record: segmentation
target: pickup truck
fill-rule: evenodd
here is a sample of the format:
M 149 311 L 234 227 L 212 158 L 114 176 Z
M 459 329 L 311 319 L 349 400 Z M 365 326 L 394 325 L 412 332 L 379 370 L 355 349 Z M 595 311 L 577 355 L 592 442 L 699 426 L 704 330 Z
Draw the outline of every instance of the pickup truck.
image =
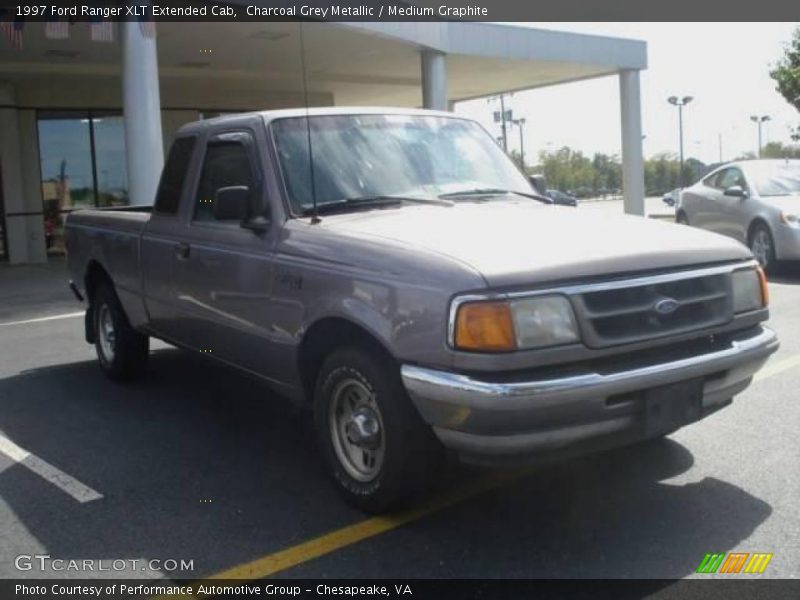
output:
M 661 437 L 727 406 L 778 347 L 776 335 L 762 324 L 769 317 L 767 281 L 746 246 L 716 234 L 633 216 L 607 216 L 555 205 L 539 194 L 480 124 L 448 113 L 405 109 L 328 108 L 273 111 L 226 116 L 181 127 L 169 152 L 153 207 L 76 211 L 67 218 L 66 239 L 72 290 L 87 302 L 85 337 L 95 345 L 101 368 L 115 380 L 143 374 L 151 336 L 258 376 L 282 396 L 311 409 L 323 457 L 337 487 L 351 503 L 371 513 L 390 509 L 431 483 L 446 451 L 474 464 L 501 465 L 584 452 Z

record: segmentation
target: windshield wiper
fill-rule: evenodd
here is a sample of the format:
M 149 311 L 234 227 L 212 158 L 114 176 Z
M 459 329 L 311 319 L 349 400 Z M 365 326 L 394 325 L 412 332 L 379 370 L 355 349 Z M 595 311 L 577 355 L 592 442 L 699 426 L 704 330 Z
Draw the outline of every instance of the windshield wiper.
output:
M 439 199 L 459 197 L 480 196 L 503 195 L 505 194 L 521 196 L 539 201 L 548 204 L 553 204 L 553 200 L 545 196 L 534 193 L 529 193 L 499 188 L 476 188 L 471 189 L 439 194 Z
M 415 203 L 436 204 L 442 206 L 452 206 L 452 202 L 439 199 L 384 195 L 374 195 L 370 196 L 366 196 L 345 198 L 330 202 L 319 203 L 316 208 L 316 214 L 345 211 L 353 209 L 376 207 L 395 206 L 407 202 Z M 306 216 L 314 214 L 315 210 L 313 206 L 303 210 L 302 214 Z

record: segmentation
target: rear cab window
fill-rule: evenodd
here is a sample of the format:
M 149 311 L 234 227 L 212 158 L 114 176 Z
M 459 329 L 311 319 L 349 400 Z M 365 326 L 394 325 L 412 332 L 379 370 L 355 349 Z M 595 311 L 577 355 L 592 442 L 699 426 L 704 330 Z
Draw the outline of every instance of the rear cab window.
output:
M 179 137 L 174 141 L 169 153 L 164 167 L 155 199 L 154 210 L 156 214 L 167 216 L 173 216 L 177 214 L 179 208 L 181 196 L 185 184 L 192 155 L 196 145 L 196 136 Z

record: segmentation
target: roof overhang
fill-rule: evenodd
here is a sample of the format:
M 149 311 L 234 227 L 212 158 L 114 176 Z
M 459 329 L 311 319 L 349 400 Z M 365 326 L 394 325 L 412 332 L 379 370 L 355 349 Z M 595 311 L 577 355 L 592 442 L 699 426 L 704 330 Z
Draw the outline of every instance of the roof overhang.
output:
M 421 104 L 420 50 L 436 50 L 447 54 L 448 98 L 462 100 L 497 93 L 552 85 L 613 74 L 623 70 L 647 68 L 646 43 L 638 41 L 485 23 L 441 22 L 368 22 L 328 23 L 314 22 L 158 23 L 158 55 L 163 105 L 245 109 L 302 104 L 304 96 L 317 104 L 333 101 L 337 104 L 416 106 Z M 118 98 L 121 58 L 120 43 L 91 42 L 88 23 L 72 24 L 68 40 L 46 39 L 43 23 L 27 23 L 22 51 L 0 44 L 0 79 L 16 83 L 18 102 L 39 105 L 60 95 L 63 106 L 79 103 L 82 94 L 93 100 L 104 82 Z M 284 104 L 263 100 L 270 94 L 286 94 Z

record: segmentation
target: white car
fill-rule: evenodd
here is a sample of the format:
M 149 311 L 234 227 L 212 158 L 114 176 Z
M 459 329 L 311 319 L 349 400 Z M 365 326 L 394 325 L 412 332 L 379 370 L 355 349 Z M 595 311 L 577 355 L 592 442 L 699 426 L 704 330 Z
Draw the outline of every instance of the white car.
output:
M 771 268 L 779 260 L 800 260 L 800 160 L 781 159 L 741 161 L 723 165 L 690 187 L 683 190 L 676 213 L 676 221 L 730 236 L 747 245 L 764 268 Z

